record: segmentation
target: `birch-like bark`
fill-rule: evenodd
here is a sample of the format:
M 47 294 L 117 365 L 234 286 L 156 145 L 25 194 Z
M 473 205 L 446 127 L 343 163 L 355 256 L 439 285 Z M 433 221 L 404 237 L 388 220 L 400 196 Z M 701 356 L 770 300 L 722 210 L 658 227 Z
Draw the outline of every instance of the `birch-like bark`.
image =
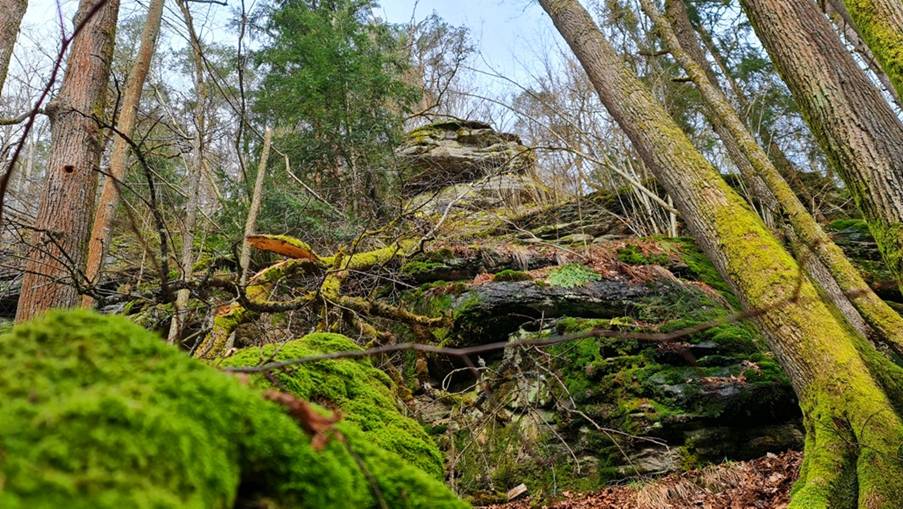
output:
M 266 169 L 270 150 L 272 135 L 272 129 L 266 128 L 263 140 L 263 145 L 261 153 L 253 192 L 244 230 L 244 235 L 240 257 L 240 262 L 241 274 L 240 281 L 243 287 L 247 281 L 250 261 L 250 246 L 247 238 L 255 233 L 257 220 L 261 206 Z

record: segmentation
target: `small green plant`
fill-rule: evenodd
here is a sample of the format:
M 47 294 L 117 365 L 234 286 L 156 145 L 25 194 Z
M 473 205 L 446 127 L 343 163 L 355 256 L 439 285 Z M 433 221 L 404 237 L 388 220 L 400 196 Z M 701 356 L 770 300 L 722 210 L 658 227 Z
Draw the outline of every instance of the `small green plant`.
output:
M 601 276 L 589 268 L 581 264 L 571 263 L 559 267 L 551 272 L 547 279 L 548 283 L 554 286 L 558 286 L 568 288 L 580 287 L 590 282 L 600 280 Z

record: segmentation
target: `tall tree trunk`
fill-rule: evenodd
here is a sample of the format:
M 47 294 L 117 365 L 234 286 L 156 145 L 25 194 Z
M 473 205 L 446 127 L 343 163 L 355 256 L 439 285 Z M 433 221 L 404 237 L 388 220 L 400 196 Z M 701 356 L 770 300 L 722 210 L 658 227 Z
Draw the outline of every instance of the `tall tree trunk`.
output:
M 862 37 L 893 86 L 897 98 L 903 97 L 903 2 L 899 0 L 843 0 L 848 15 L 855 27 L 858 34 Z
M 95 283 L 102 269 L 105 250 L 110 244 L 113 220 L 119 201 L 119 191 L 118 184 L 125 176 L 128 165 L 129 143 L 119 135 L 114 135 L 115 139 L 110 159 L 110 168 L 103 184 L 89 240 L 85 277 L 91 284 Z M 117 130 L 126 136 L 132 136 L 142 93 L 154 53 L 160 29 L 164 0 L 151 0 L 141 38 L 139 49 L 127 79 L 120 112 L 116 122 Z M 93 300 L 87 295 L 82 298 L 82 306 L 92 306 Z
M 843 45 L 827 19 L 810 0 L 740 0 L 757 34 L 792 93 L 818 142 L 828 157 L 833 169 L 845 182 L 877 242 L 885 263 L 903 288 L 903 126 L 879 91 L 868 79 Z
M 119 0 L 82 0 L 75 16 L 76 25 L 94 13 L 73 41 L 62 86 L 58 95 L 47 108 L 51 123 L 51 145 L 46 178 L 35 223 L 35 228 L 15 320 L 22 321 L 50 308 L 75 306 L 78 302 L 78 294 L 74 283 L 81 283 L 86 246 L 92 213 L 103 141 L 102 132 L 92 115 L 103 115 L 119 6 Z M 97 11 L 98 2 L 104 2 Z
M 262 201 L 263 187 L 272 137 L 272 128 L 266 128 L 263 140 L 263 145 L 259 161 L 257 174 L 245 226 L 239 265 L 241 271 L 240 282 L 243 286 L 247 281 L 250 262 L 250 245 L 247 237 L 255 233 L 257 220 Z
M 791 256 L 700 153 L 622 60 L 597 28 L 588 12 L 575 0 L 539 0 L 585 68 L 604 105 L 632 141 L 644 161 L 673 198 L 690 231 L 749 309 L 760 310 L 757 320 L 780 363 L 789 376 L 803 408 L 806 430 L 806 460 L 790 506 L 794 508 L 844 507 L 883 508 L 901 507 L 898 488 L 903 482 L 903 462 L 898 449 L 903 440 L 903 424 L 893 405 L 903 403 L 902 392 L 893 377 L 881 377 L 888 370 L 898 370 L 846 325 L 822 299 Z M 886 380 L 891 389 L 882 386 Z
M 711 117 L 719 118 L 726 136 L 730 136 L 743 157 L 753 168 L 757 176 L 765 182 L 769 196 L 766 200 L 775 202 L 784 212 L 798 239 L 798 250 L 803 252 L 811 250 L 825 266 L 836 283 L 862 316 L 898 354 L 903 355 L 903 318 L 874 293 L 851 262 L 809 213 L 748 130 L 714 80 L 714 74 L 706 73 L 699 59 L 704 63 L 704 56 L 695 40 L 681 40 L 666 18 L 659 13 L 650 0 L 640 0 L 643 9 L 652 20 L 665 46 L 698 88 Z M 812 280 L 819 281 L 818 275 L 809 273 Z M 844 302 L 834 302 L 839 308 L 843 308 Z M 827 293 L 830 288 L 823 288 Z
M 4 13 L 0 19 L 0 90 L 1 92 L 8 72 L 9 65 L 21 22 L 27 7 L 27 0 L 0 0 L 0 13 Z
M 182 281 L 187 281 L 191 279 L 194 264 L 193 247 L 201 181 L 207 170 L 206 163 L 207 109 L 208 90 L 205 75 L 205 65 L 202 47 L 193 23 L 193 19 L 186 0 L 176 0 L 181 12 L 188 31 L 194 73 L 195 101 L 194 120 L 196 132 L 193 142 L 192 164 L 188 167 L 186 177 L 189 183 L 188 196 L 185 212 L 185 218 L 182 223 L 182 251 L 180 260 Z M 169 343 L 174 343 L 181 337 L 187 314 L 186 308 L 190 297 L 190 290 L 182 289 L 177 292 L 168 338 Z

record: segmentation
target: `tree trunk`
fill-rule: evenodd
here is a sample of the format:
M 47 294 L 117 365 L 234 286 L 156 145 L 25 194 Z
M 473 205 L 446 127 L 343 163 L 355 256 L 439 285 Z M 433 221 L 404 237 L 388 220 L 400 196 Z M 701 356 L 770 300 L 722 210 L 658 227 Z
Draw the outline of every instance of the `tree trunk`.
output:
M 250 245 L 247 237 L 255 233 L 258 214 L 261 206 L 264 180 L 271 142 L 272 136 L 272 129 L 266 127 L 254 188 L 245 226 L 240 257 L 240 269 L 241 271 L 240 282 L 242 286 L 247 282 L 250 259 Z
M 882 377 L 884 370 L 897 370 L 832 312 L 789 254 L 699 152 L 616 53 L 577 0 L 539 0 L 585 68 L 604 105 L 631 140 L 645 162 L 672 197 L 690 231 L 725 278 L 729 280 L 747 308 L 759 310 L 758 321 L 774 353 L 791 380 L 803 408 L 807 434 L 805 463 L 790 505 L 795 508 L 841 507 L 884 508 L 901 507 L 898 489 L 903 482 L 903 467 L 898 448 L 903 439 L 903 424 L 892 403 L 901 403 L 901 392 L 893 377 Z M 887 380 L 892 392 L 880 384 Z
M 76 26 L 94 11 L 94 15 L 73 40 L 63 83 L 59 94 L 47 108 L 51 123 L 51 145 L 46 178 L 35 223 L 35 228 L 15 320 L 24 321 L 49 308 L 74 306 L 79 302 L 75 283 L 82 284 L 83 267 L 92 213 L 103 141 L 101 130 L 92 115 L 103 115 L 120 0 L 82 0 L 75 17 Z M 95 13 L 97 2 L 104 2 Z
M 810 127 L 836 173 L 844 180 L 878 244 L 886 265 L 895 275 L 899 284 L 903 282 L 903 127 L 886 101 L 857 65 L 826 19 L 811 1 L 757 0 L 740 0 L 756 32 L 791 91 Z
M 653 21 L 665 46 L 698 88 L 711 118 L 718 118 L 720 125 L 719 136 L 728 136 L 754 173 L 766 183 L 768 196 L 763 201 L 773 202 L 783 210 L 798 239 L 798 251 L 804 253 L 811 250 L 825 266 L 844 295 L 834 295 L 832 301 L 842 310 L 846 302 L 836 300 L 848 298 L 868 324 L 881 334 L 882 340 L 903 356 L 903 318 L 875 294 L 842 251 L 812 217 L 748 130 L 717 84 L 714 74 L 703 67 L 705 59 L 700 47 L 692 36 L 672 29 L 669 21 L 681 13 L 673 11 L 673 4 L 683 5 L 681 0 L 668 0 L 665 5 L 670 5 L 668 20 L 663 17 L 649 0 L 640 0 L 644 10 Z M 804 264 L 807 273 L 817 283 L 823 279 L 820 274 L 811 272 L 809 264 Z M 834 285 L 819 284 L 827 294 Z M 858 316 L 847 316 L 851 323 L 855 323 Z
M 682 45 L 698 48 L 697 33 L 703 46 L 708 50 L 724 77 L 737 102 L 737 109 L 748 128 L 755 132 L 766 145 L 767 152 L 774 165 L 804 202 L 809 204 L 816 220 L 823 221 L 824 219 L 810 191 L 800 178 L 800 171 L 789 159 L 783 150 L 775 141 L 775 136 L 756 119 L 751 118 L 753 108 L 743 90 L 731 74 L 711 36 L 700 26 L 694 27 L 689 17 L 684 0 L 667 0 L 665 5 L 666 13 L 675 30 Z M 718 79 L 705 57 L 704 53 L 701 49 L 696 52 L 689 52 L 694 59 L 702 65 L 713 84 L 719 86 Z
M 896 89 L 888 76 L 882 69 L 876 58 L 855 27 L 853 21 L 844 5 L 843 0 L 826 0 L 818 3 L 822 10 L 833 22 L 840 33 L 842 33 L 847 42 L 863 61 L 885 89 L 891 96 L 895 104 L 899 107 L 903 105 Z
M 120 135 L 114 135 L 115 139 L 110 159 L 110 168 L 103 184 L 89 240 L 85 277 L 89 283 L 95 284 L 102 268 L 105 251 L 110 243 L 112 231 L 112 223 L 119 200 L 119 192 L 118 183 L 124 178 L 128 166 L 129 144 Z M 147 18 L 142 32 L 140 46 L 127 80 L 121 108 L 116 124 L 117 129 L 126 136 L 132 136 L 142 92 L 154 53 L 159 32 L 164 4 L 164 0 L 151 0 L 148 10 Z M 93 305 L 93 299 L 87 295 L 82 298 L 82 305 L 87 307 Z
M 203 52 L 187 2 L 183 0 L 177 0 L 187 28 L 191 47 L 194 76 L 195 102 L 194 120 L 196 131 L 193 142 L 192 164 L 186 168 L 189 187 L 184 219 L 182 223 L 182 251 L 180 260 L 182 281 L 187 281 L 191 279 L 194 264 L 193 249 L 194 237 L 199 200 L 200 183 L 206 171 L 207 104 L 208 92 L 205 76 L 205 66 Z M 168 342 L 175 343 L 181 337 L 187 314 L 186 308 L 190 297 L 190 291 L 186 289 L 178 290 L 173 309 L 173 315 L 168 336 Z
M 891 83 L 897 98 L 903 97 L 903 3 L 899 0 L 843 0 L 848 15 L 855 27 L 857 32 L 865 42 L 878 62 Z
M 9 65 L 21 22 L 27 7 L 27 0 L 0 0 L 0 13 L 4 13 L 0 21 L 0 91 L 1 93 L 7 74 Z

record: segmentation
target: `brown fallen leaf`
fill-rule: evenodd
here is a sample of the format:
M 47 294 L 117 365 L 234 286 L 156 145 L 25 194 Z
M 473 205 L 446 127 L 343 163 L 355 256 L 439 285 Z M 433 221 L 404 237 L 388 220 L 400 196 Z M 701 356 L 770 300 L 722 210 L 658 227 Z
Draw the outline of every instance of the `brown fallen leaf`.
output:
M 263 392 L 264 398 L 281 405 L 288 409 L 289 413 L 307 433 L 312 435 L 311 445 L 316 450 L 322 450 L 332 435 L 341 440 L 342 438 L 338 431 L 333 428 L 334 424 L 341 420 L 341 414 L 335 410 L 331 416 L 325 416 L 314 409 L 310 403 L 293 395 L 272 389 Z

